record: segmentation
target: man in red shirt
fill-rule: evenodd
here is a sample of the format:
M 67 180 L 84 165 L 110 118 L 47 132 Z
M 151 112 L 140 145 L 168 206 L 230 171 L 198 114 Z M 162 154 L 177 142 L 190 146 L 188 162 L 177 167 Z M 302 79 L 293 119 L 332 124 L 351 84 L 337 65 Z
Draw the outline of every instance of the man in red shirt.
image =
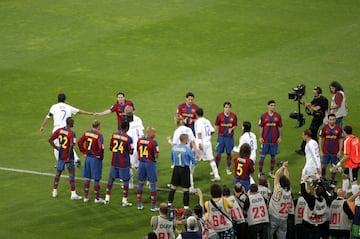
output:
M 194 135 L 195 135 L 194 126 L 194 122 L 196 118 L 196 109 L 199 107 L 194 103 L 193 102 L 195 97 L 193 93 L 192 92 L 188 92 L 186 95 L 185 102 L 180 104 L 177 109 L 177 114 L 181 116 L 182 117 L 184 121 L 184 125 L 192 129 Z
M 344 162 L 345 168 L 345 170 L 343 174 L 343 182 L 342 189 L 347 190 L 349 186 L 349 181 L 350 179 L 352 192 L 354 195 L 359 189 L 357 183 L 357 178 L 359 166 L 360 158 L 360 147 L 359 140 L 356 136 L 352 134 L 352 127 L 350 126 L 345 126 L 343 129 L 345 138 L 344 145 L 344 153 L 343 157 L 336 166 L 336 169 L 340 166 L 342 162 Z
M 216 163 L 218 167 L 221 159 L 221 155 L 225 149 L 227 155 L 226 160 L 227 166 L 226 173 L 229 175 L 233 174 L 230 170 L 231 162 L 232 158 L 231 153 L 234 146 L 234 132 L 237 127 L 237 115 L 231 111 L 231 103 L 227 101 L 223 104 L 224 109 L 223 112 L 219 113 L 216 118 L 215 123 L 215 130 L 218 134 L 216 150 Z
M 99 113 L 95 113 L 95 116 L 101 116 L 106 115 L 111 113 L 116 112 L 117 116 L 118 124 L 118 130 L 121 130 L 121 125 L 124 120 L 127 120 L 125 112 L 125 108 L 126 106 L 130 106 L 133 108 L 133 112 L 135 112 L 135 108 L 133 102 L 125 98 L 125 93 L 121 92 L 120 91 L 117 95 L 117 102 L 112 106 L 108 109 L 104 111 Z

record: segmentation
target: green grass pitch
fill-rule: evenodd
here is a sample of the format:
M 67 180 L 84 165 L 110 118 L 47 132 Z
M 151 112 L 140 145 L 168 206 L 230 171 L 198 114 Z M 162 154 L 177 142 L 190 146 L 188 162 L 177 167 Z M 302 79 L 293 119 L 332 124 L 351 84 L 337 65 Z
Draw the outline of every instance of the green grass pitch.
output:
M 356 0 L 337 1 L 333 0 L 297 1 L 196 0 L 192 1 L 175 0 L 133 1 L 123 0 L 85 1 L 79 0 L 71 1 L 19 0 L 15 1 L 0 1 L 0 154 L 0 181 L 1 197 L 0 210 L 1 238 L 116 238 L 140 238 L 151 231 L 150 217 L 157 214 L 149 211 L 149 190 L 144 191 L 144 211 L 121 207 L 121 190 L 119 185 L 114 185 L 111 204 L 107 206 L 71 201 L 67 178 L 61 178 L 58 199 L 51 198 L 54 164 L 52 149 L 47 141 L 52 129 L 50 121 L 43 135 L 39 133 L 39 127 L 51 104 L 55 103 L 58 92 L 66 92 L 67 103 L 88 111 L 103 111 L 115 103 L 115 94 L 121 90 L 136 104 L 136 114 L 143 119 L 143 125 L 157 128 L 157 140 L 160 146 L 160 157 L 158 161 L 159 180 L 158 187 L 164 189 L 170 178 L 170 148 L 165 139 L 175 130 L 173 119 L 178 104 L 184 101 L 186 92 L 195 92 L 195 102 L 204 108 L 205 116 L 214 122 L 216 114 L 221 112 L 223 101 L 231 101 L 240 123 L 245 120 L 251 121 L 254 132 L 258 135 L 257 123 L 260 114 L 266 111 L 266 101 L 274 98 L 284 123 L 283 140 L 277 160 L 288 160 L 294 193 L 298 191 L 301 170 L 304 164 L 304 158 L 293 153 L 301 143 L 301 131 L 310 124 L 311 117 L 307 117 L 306 127 L 295 129 L 296 122 L 287 116 L 296 109 L 296 102 L 287 99 L 288 92 L 299 83 L 306 84 L 308 91 L 304 98 L 305 102 L 311 100 L 313 86 L 323 87 L 324 95 L 329 98 L 328 84 L 336 79 L 345 87 L 350 111 L 344 122 L 353 126 L 355 134 L 360 135 L 359 111 L 360 39 L 360 2 Z M 195 184 L 208 195 L 210 186 L 209 165 L 201 161 L 195 172 Z M 100 117 L 106 149 L 112 132 L 116 130 L 116 118 L 113 114 Z M 74 130 L 78 136 L 91 127 L 94 117 L 76 115 Z M 220 166 L 221 184 L 232 185 L 232 177 L 225 175 L 224 156 Z M 105 152 L 103 181 L 109 177 L 110 151 Z M 167 190 L 158 190 L 158 202 L 167 201 Z M 131 190 L 128 201 L 136 203 L 136 192 Z M 36 172 L 38 174 L 4 170 L 9 168 Z M 83 195 L 80 177 L 77 181 L 77 192 Z M 181 206 L 181 193 L 176 195 L 175 204 Z M 191 207 L 197 202 L 197 196 L 191 196 Z M 242 131 L 240 126 L 236 131 L 236 142 Z M 269 166 L 267 157 L 264 169 L 267 173 Z

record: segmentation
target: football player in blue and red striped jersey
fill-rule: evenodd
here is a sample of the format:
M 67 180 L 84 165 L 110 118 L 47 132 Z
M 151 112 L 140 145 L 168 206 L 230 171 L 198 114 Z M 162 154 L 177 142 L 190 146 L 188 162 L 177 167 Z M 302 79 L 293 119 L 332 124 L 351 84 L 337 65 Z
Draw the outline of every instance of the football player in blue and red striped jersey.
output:
M 135 112 L 135 108 L 133 102 L 125 98 L 125 94 L 123 92 L 119 92 L 116 97 L 117 97 L 117 102 L 108 109 L 104 111 L 99 113 L 95 113 L 96 116 L 101 116 L 106 115 L 111 113 L 116 112 L 118 124 L 118 130 L 121 130 L 121 126 L 122 122 L 126 119 L 125 108 L 126 106 L 130 106 L 132 107 L 134 112 Z
M 262 171 L 265 158 L 266 154 L 270 154 L 270 170 L 269 175 L 274 178 L 273 172 L 275 165 L 276 161 L 275 156 L 279 153 L 279 149 L 278 145 L 282 142 L 282 118 L 279 113 L 275 112 L 276 104 L 274 100 L 269 100 L 267 104 L 268 108 L 268 111 L 262 114 L 259 121 L 260 131 L 259 133 L 260 137 L 260 142 L 262 145 L 259 162 L 258 167 L 259 165 L 259 175 L 263 175 Z
M 190 127 L 195 137 L 194 122 L 196 118 L 196 109 L 199 107 L 194 103 L 193 102 L 195 97 L 193 93 L 192 92 L 188 92 L 186 95 L 186 99 L 185 97 L 186 102 L 180 104 L 177 109 L 177 114 L 181 116 L 182 117 L 184 121 L 184 126 Z
M 326 169 L 328 164 L 336 165 L 339 161 L 340 154 L 343 147 L 343 132 L 341 126 L 336 124 L 336 118 L 335 114 L 328 114 L 328 124 L 324 126 L 321 130 L 319 140 L 319 144 L 320 156 L 322 159 L 322 167 L 321 172 L 324 177 L 326 176 Z M 331 179 L 335 181 L 336 171 L 331 171 Z
M 231 162 L 232 158 L 231 156 L 232 150 L 234 146 L 234 131 L 237 127 L 237 117 L 235 113 L 231 112 L 231 102 L 224 102 L 223 107 L 224 107 L 224 111 L 218 114 L 215 121 L 215 130 L 218 134 L 216 149 L 216 155 L 215 160 L 218 167 L 221 159 L 221 155 L 226 149 L 226 155 L 227 155 L 226 159 L 227 167 L 226 172 L 229 176 L 232 174 L 230 170 Z
M 159 209 L 156 207 L 157 197 L 157 190 L 156 186 L 157 180 L 157 173 L 156 160 L 159 154 L 159 148 L 158 144 L 156 140 L 154 140 L 156 133 L 156 129 L 148 127 L 146 135 L 138 139 L 137 145 L 137 149 L 139 162 L 138 175 L 138 184 L 137 193 L 138 209 L 141 210 L 143 209 L 142 200 L 142 196 L 144 184 L 147 179 L 150 183 L 151 206 L 150 211 L 156 211 Z
M 58 129 L 54 132 L 53 132 L 48 140 L 51 146 L 58 151 L 58 159 L 56 167 L 56 173 L 54 179 L 53 190 L 52 195 L 54 198 L 58 196 L 57 190 L 60 178 L 60 177 L 66 166 L 68 170 L 69 174 L 69 182 L 71 190 L 71 200 L 78 200 L 83 197 L 78 196 L 76 192 L 75 179 L 74 156 L 73 146 L 76 144 L 76 134 L 72 131 L 73 125 L 74 127 L 74 122 L 73 118 L 69 117 L 66 120 L 66 126 Z M 58 139 L 59 145 L 57 146 L 54 142 L 55 139 Z
M 131 164 L 130 161 L 130 154 L 132 154 L 134 149 L 132 145 L 132 138 L 125 133 L 129 130 L 129 121 L 123 121 L 121 125 L 121 130 L 113 133 L 110 142 L 110 149 L 112 152 L 112 158 L 111 165 L 110 174 L 107 186 L 106 193 L 105 204 L 108 204 L 110 200 L 110 196 L 113 183 L 116 178 L 120 178 L 123 182 L 123 192 L 122 205 L 123 207 L 132 206 L 132 204 L 127 201 L 129 187 L 130 171 Z
M 100 182 L 102 175 L 102 166 L 104 151 L 104 145 L 103 135 L 99 132 L 101 125 L 100 121 L 94 120 L 92 125 L 92 129 L 85 132 L 79 139 L 77 144 L 80 150 L 86 157 L 84 166 L 83 171 L 83 176 L 85 177 L 84 186 L 84 202 L 88 202 L 89 198 L 88 196 L 91 179 L 95 180 L 94 181 L 94 186 L 95 196 L 94 203 L 101 203 L 104 201 L 100 197 Z

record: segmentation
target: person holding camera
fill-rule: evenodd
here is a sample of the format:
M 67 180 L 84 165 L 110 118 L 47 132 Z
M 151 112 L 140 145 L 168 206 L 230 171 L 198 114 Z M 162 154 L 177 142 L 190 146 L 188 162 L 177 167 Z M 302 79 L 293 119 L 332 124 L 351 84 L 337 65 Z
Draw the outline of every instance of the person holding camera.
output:
M 152 216 L 151 219 L 150 223 L 152 227 L 158 238 L 166 238 L 173 239 L 175 238 L 175 234 L 176 228 L 175 220 L 170 220 L 168 216 L 168 212 L 169 208 L 167 204 L 163 202 L 163 203 L 160 204 L 159 209 L 159 215 L 157 216 Z
M 306 203 L 303 220 L 303 230 L 308 239 L 313 239 L 328 238 L 329 230 L 329 224 L 328 219 L 329 207 L 331 203 L 332 199 L 327 193 L 323 186 L 321 185 L 320 181 L 313 181 L 312 185 L 314 188 L 314 195 L 310 194 L 306 189 L 306 182 L 310 176 L 306 175 L 301 178 L 301 195 L 305 198 Z
M 317 141 L 317 137 L 318 131 L 323 122 L 325 115 L 328 109 L 328 99 L 324 96 L 322 94 L 322 89 L 318 86 L 316 86 L 313 90 L 314 97 L 312 101 L 310 103 L 302 102 L 302 104 L 306 107 L 306 111 L 308 115 L 312 115 L 313 116 L 309 129 L 311 130 L 312 134 L 312 138 L 316 141 Z M 300 149 L 295 151 L 297 153 L 303 155 L 305 154 L 305 147 L 306 143 L 304 140 L 301 145 Z

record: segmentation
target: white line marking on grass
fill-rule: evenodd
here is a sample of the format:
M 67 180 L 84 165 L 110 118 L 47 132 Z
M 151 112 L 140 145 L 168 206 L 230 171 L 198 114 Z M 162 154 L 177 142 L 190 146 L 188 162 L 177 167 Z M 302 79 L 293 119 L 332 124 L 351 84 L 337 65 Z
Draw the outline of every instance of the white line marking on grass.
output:
M 13 172 L 22 173 L 37 175 L 48 176 L 54 177 L 55 173 L 38 172 L 38 171 L 27 170 L 11 168 L 0 167 L 0 170 Z M 158 186 L 157 190 L 164 191 L 169 191 L 169 188 L 159 188 Z M 61 178 L 69 178 L 69 176 L 67 175 L 61 175 Z M 85 180 L 85 178 L 76 176 L 76 179 Z M 106 184 L 107 184 L 107 181 L 103 180 L 102 180 L 99 182 Z M 114 184 L 119 185 L 120 185 L 123 183 L 115 182 L 114 183 Z

